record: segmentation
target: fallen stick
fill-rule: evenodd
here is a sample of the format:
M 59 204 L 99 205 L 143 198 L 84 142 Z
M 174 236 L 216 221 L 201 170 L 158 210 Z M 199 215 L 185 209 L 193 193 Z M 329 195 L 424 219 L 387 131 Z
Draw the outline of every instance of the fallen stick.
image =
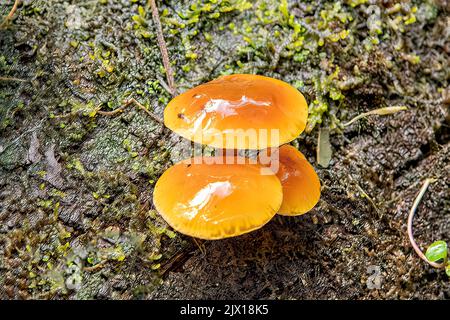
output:
M 165 69 L 167 80 L 167 84 L 170 90 L 170 94 L 175 97 L 176 91 L 173 73 L 170 63 L 169 56 L 166 43 L 164 37 L 157 6 L 156 5 L 155 0 L 149 0 L 150 8 L 151 6 L 153 20 L 155 24 L 156 28 L 158 46 L 159 46 L 162 57 L 163 63 Z
M 13 81 L 22 82 L 26 82 L 29 80 L 23 79 L 12 77 L 8 77 L 0 76 L 0 81 Z
M 144 106 L 136 100 L 134 98 L 128 99 L 130 100 L 125 101 L 124 105 L 112 111 L 104 111 L 98 110 L 97 113 L 101 115 L 112 116 L 117 114 L 123 112 L 125 108 L 126 108 L 132 104 L 134 104 L 144 111 L 155 121 L 164 126 L 164 122 L 158 117 Z
M 12 19 L 18 7 L 19 3 L 20 0 L 15 0 L 13 7 L 9 13 L 0 25 L 0 27 L 1 27 L 7 23 L 8 21 Z
M 401 111 L 409 109 L 405 106 L 392 106 L 394 107 L 389 107 L 381 108 L 362 113 L 352 119 L 348 122 L 343 124 L 344 127 L 351 125 L 351 124 L 360 119 L 372 115 L 389 115 Z

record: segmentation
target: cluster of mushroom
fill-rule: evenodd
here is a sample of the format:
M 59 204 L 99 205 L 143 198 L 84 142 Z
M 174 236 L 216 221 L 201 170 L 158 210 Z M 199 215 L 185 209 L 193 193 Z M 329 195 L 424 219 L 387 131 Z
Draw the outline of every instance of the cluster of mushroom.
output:
M 193 237 L 210 240 L 237 236 L 260 228 L 278 213 L 282 215 L 300 215 L 312 209 L 320 198 L 320 181 L 312 166 L 296 148 L 286 144 L 295 139 L 305 129 L 308 110 L 306 101 L 300 92 L 285 82 L 275 79 L 257 75 L 237 74 L 222 77 L 189 90 L 174 98 L 167 106 L 164 113 L 164 123 L 171 130 L 189 140 L 222 149 L 276 150 L 267 153 L 269 161 L 247 161 L 236 154 L 210 157 L 203 156 L 184 160 L 174 165 L 164 172 L 157 182 L 154 190 L 153 199 L 156 209 L 169 225 L 179 232 Z M 276 132 L 277 138 L 238 139 L 229 132 L 249 129 Z M 276 160 L 279 164 L 276 172 L 272 171 L 272 162 Z

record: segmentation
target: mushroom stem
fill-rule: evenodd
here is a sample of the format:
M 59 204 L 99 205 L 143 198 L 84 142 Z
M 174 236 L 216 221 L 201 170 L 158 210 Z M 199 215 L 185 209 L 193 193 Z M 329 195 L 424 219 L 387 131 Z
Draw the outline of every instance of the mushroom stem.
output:
M 148 2 L 151 8 L 153 20 L 155 24 L 156 29 L 158 46 L 159 46 L 162 57 L 163 63 L 166 73 L 167 80 L 171 95 L 174 96 L 176 95 L 175 83 L 174 81 L 173 72 L 170 63 L 169 56 L 166 43 L 164 38 L 161 24 L 157 6 L 156 5 L 155 0 L 149 0 Z
M 445 263 L 440 263 L 433 262 L 428 260 L 415 241 L 413 235 L 413 219 L 418 206 L 426 191 L 430 183 L 435 183 L 436 179 L 427 178 L 424 183 L 417 196 L 409 213 L 407 224 L 407 231 L 410 242 L 413 248 L 419 257 L 430 265 L 436 268 L 441 268 L 445 267 Z

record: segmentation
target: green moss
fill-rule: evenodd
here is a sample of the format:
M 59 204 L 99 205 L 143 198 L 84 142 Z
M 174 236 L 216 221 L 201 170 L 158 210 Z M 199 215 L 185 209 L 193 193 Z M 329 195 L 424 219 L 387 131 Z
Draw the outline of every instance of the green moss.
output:
M 345 2 L 352 7 L 353 7 L 353 8 L 362 4 L 364 4 L 368 2 L 368 0 L 346 0 Z
M 94 298 L 107 278 L 124 275 L 128 291 L 140 298 L 160 284 L 159 270 L 185 243 L 151 207 L 152 186 L 170 163 L 170 141 L 159 136 L 159 127 L 142 112 L 131 106 L 113 117 L 97 114 L 98 109 L 111 111 L 122 106 L 124 100 L 133 97 L 159 115 L 171 97 L 159 79 L 166 80 L 150 11 L 145 1 L 114 2 L 114 19 L 103 19 L 111 15 L 112 1 L 92 1 L 83 5 L 80 15 L 86 25 L 78 29 L 65 28 L 66 6 L 59 2 L 25 1 L 12 29 L 2 30 L 3 51 L 0 57 L 0 75 L 29 79 L 26 83 L 1 82 L 0 95 L 0 128 L 5 141 L 0 152 L 0 164 L 8 176 L 7 182 L 20 181 L 26 189 L 26 197 L 11 209 L 20 212 L 33 212 L 33 217 L 44 217 L 34 225 L 25 219 L 19 221 L 20 226 L 0 236 L 8 252 L 20 261 L 20 281 L 25 281 L 31 296 Z M 414 33 L 423 26 L 427 31 L 440 12 L 434 1 L 424 1 L 415 5 L 404 1 L 388 7 L 359 0 L 305 2 L 301 1 L 221 1 L 197 0 L 187 1 L 159 2 L 162 24 L 179 92 L 225 73 L 256 73 L 283 79 L 303 92 L 309 104 L 308 133 L 319 127 L 335 127 L 344 118 L 366 107 L 360 100 L 378 103 L 390 95 L 398 96 L 387 79 L 391 79 L 399 89 L 413 95 L 428 82 L 405 79 L 405 74 L 421 76 L 426 68 L 440 88 L 446 88 L 445 70 L 432 69 L 443 61 L 439 54 L 430 62 L 429 54 L 408 46 L 414 40 Z M 41 153 L 54 143 L 56 157 L 63 168 L 64 186 L 63 193 L 45 182 L 45 162 L 30 164 L 26 162 L 30 133 L 10 145 L 24 126 L 34 126 L 37 119 L 44 119 L 39 135 Z M 62 214 L 68 215 L 69 202 L 81 216 L 76 222 L 63 222 Z M 139 267 L 133 266 L 133 261 L 142 261 Z M 112 235 L 103 234 L 105 230 L 114 231 Z M 0 269 L 5 265 L 0 255 Z M 146 278 L 145 285 L 136 279 Z M 382 93 L 375 91 L 382 86 Z

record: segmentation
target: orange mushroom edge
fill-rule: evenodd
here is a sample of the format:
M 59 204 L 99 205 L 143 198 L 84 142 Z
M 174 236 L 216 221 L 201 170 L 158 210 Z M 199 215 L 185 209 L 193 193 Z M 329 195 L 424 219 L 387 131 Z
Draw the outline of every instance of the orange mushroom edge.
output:
M 267 150 L 268 161 L 261 160 L 259 161 L 264 162 L 274 170 L 282 185 L 283 195 L 283 201 L 278 213 L 279 215 L 294 216 L 304 214 L 312 209 L 318 202 L 320 198 L 321 190 L 320 180 L 313 167 L 302 153 L 294 147 L 290 145 L 284 145 L 274 151 Z M 278 165 L 274 166 L 275 161 Z M 262 158 L 261 153 L 259 158 Z
M 262 165 L 255 163 L 245 163 L 249 161 L 238 157 L 196 157 L 179 162 L 165 171 L 155 185 L 153 198 L 156 209 L 171 227 L 184 234 L 194 237 L 208 240 L 221 239 L 240 235 L 258 229 L 268 222 L 278 211 L 283 199 L 281 183 L 275 174 Z
M 308 113 L 307 103 L 302 94 L 295 88 L 283 81 L 259 75 L 241 74 L 235 74 L 221 77 L 193 88 L 172 99 L 164 110 L 164 123 L 171 130 L 185 138 L 198 143 L 224 149 L 248 149 L 259 150 L 270 147 L 277 147 L 294 139 L 305 129 Z M 264 131 L 268 133 L 266 137 Z

